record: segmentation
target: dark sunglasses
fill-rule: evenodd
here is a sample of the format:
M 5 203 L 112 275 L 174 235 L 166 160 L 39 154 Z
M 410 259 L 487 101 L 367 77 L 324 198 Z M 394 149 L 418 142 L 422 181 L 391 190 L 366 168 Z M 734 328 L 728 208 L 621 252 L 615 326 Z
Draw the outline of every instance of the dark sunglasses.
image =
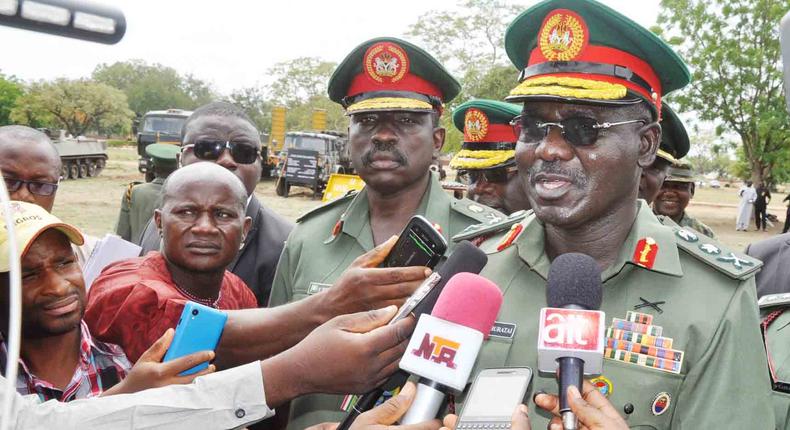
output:
M 225 149 L 229 150 L 231 156 L 236 163 L 243 164 L 250 164 L 255 163 L 259 154 L 259 150 L 251 145 L 246 143 L 241 143 L 226 141 L 212 141 L 202 140 L 192 144 L 187 144 L 182 147 L 182 152 L 191 149 L 197 158 L 201 160 L 214 161 L 218 160 Z
M 23 184 L 27 186 L 28 191 L 33 194 L 41 196 L 49 196 L 55 193 L 58 188 L 58 183 L 53 183 L 33 181 L 29 181 L 13 178 L 4 177 L 4 180 L 9 193 L 13 193 L 19 190 Z
M 503 168 L 472 170 L 466 170 L 459 172 L 459 177 L 468 185 L 474 184 L 484 180 L 489 183 L 505 183 L 517 172 L 517 168 L 513 166 Z
M 559 122 L 543 122 L 530 116 L 520 115 L 513 119 L 510 123 L 514 130 L 520 141 L 535 142 L 540 141 L 548 135 L 550 127 L 558 127 L 561 131 L 563 138 L 569 143 L 575 146 L 588 146 L 594 144 L 597 140 L 599 131 L 608 129 L 612 127 L 636 123 L 646 124 L 646 120 L 632 120 L 612 123 L 606 122 L 602 123 L 598 123 L 596 119 L 585 117 L 576 117 L 565 119 Z

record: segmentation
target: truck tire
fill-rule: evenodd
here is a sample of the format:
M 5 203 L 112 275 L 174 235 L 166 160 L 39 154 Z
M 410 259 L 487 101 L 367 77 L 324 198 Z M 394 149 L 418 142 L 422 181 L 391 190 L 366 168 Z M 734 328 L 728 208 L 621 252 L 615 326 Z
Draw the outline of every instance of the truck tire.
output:
M 68 178 L 71 179 L 78 179 L 79 177 L 79 166 L 75 163 L 77 162 L 69 162 L 68 169 L 69 169 L 69 173 Z
M 62 163 L 60 174 L 62 180 L 67 180 L 69 177 L 69 167 L 67 163 Z
M 277 195 L 281 197 L 287 198 L 289 193 L 290 187 L 283 178 L 278 178 L 275 190 Z

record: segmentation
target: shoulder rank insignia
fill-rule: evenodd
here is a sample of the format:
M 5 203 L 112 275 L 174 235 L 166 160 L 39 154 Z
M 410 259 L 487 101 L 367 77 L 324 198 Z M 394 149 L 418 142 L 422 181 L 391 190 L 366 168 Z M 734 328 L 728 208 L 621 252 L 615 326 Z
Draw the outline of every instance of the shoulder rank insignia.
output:
M 674 233 L 678 247 L 699 260 L 712 266 L 717 270 L 731 278 L 740 280 L 747 279 L 752 276 L 761 268 L 762 262 L 747 255 L 731 251 L 713 239 L 699 233 L 688 227 L 681 227 L 669 218 L 664 216 L 658 218 L 663 225 L 672 229 Z
M 517 239 L 519 235 L 523 230 L 523 226 L 520 222 L 512 226 L 510 230 L 503 238 L 499 243 L 496 248 L 497 251 L 500 252 L 507 248 Z
M 344 203 L 350 203 L 351 201 L 357 194 L 356 190 L 351 190 L 344 196 L 336 199 L 319 206 L 305 213 L 296 219 L 296 223 L 300 223 L 305 220 L 313 216 L 321 213 L 327 210 Z
M 460 233 L 452 237 L 452 242 L 459 242 L 463 240 L 483 240 L 487 239 L 494 235 L 512 228 L 513 225 L 521 222 L 532 212 L 521 210 L 502 218 L 495 222 L 485 222 L 477 224 L 473 224 L 467 227 Z
M 648 269 L 652 269 L 658 253 L 658 245 L 653 237 L 645 237 L 638 241 L 633 257 L 633 262 L 638 265 Z
M 780 294 L 763 295 L 758 301 L 758 306 L 762 309 L 772 307 L 781 306 L 785 306 L 790 304 L 790 293 L 778 293 Z

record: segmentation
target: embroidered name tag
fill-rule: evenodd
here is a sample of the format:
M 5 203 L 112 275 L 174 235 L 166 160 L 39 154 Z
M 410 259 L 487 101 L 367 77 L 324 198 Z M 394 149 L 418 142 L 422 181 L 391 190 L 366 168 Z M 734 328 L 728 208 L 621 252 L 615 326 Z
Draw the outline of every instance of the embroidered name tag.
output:
M 494 337 L 506 339 L 513 339 L 514 337 L 517 326 L 511 323 L 500 322 L 496 321 L 489 334 L 489 335 Z
M 308 292 L 307 290 L 308 295 L 311 295 L 316 294 L 322 291 L 331 287 L 331 284 L 320 283 L 316 282 L 311 282 L 309 285 Z

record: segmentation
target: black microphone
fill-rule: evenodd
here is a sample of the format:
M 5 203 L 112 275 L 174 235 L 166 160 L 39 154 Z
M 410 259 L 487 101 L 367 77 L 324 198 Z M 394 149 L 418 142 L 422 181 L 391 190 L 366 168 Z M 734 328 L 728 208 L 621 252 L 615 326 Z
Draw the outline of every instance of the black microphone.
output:
M 541 311 L 540 331 L 541 335 L 538 348 L 539 362 L 539 371 L 552 372 L 558 368 L 560 407 L 564 430 L 573 430 L 577 429 L 577 418 L 568 405 L 567 390 L 572 384 L 581 391 L 584 374 L 600 374 L 603 358 L 605 315 L 599 311 L 602 301 L 602 293 L 601 273 L 597 263 L 592 257 L 579 253 L 567 253 L 559 256 L 552 262 L 548 275 L 546 294 L 548 307 Z
M 459 273 L 464 272 L 479 274 L 487 263 L 488 258 L 486 254 L 468 241 L 463 241 L 457 244 L 453 252 L 432 276 L 434 279 L 429 278 L 425 283 L 436 283 L 414 308 L 411 313 L 418 319 L 424 314 L 431 314 L 440 294 L 451 277 Z M 360 414 L 372 409 L 385 391 L 391 391 L 403 386 L 410 377 L 409 373 L 399 369 L 381 386 L 361 396 L 337 428 L 337 430 L 348 430 L 354 421 Z M 425 285 L 421 285 L 414 294 L 418 294 Z

